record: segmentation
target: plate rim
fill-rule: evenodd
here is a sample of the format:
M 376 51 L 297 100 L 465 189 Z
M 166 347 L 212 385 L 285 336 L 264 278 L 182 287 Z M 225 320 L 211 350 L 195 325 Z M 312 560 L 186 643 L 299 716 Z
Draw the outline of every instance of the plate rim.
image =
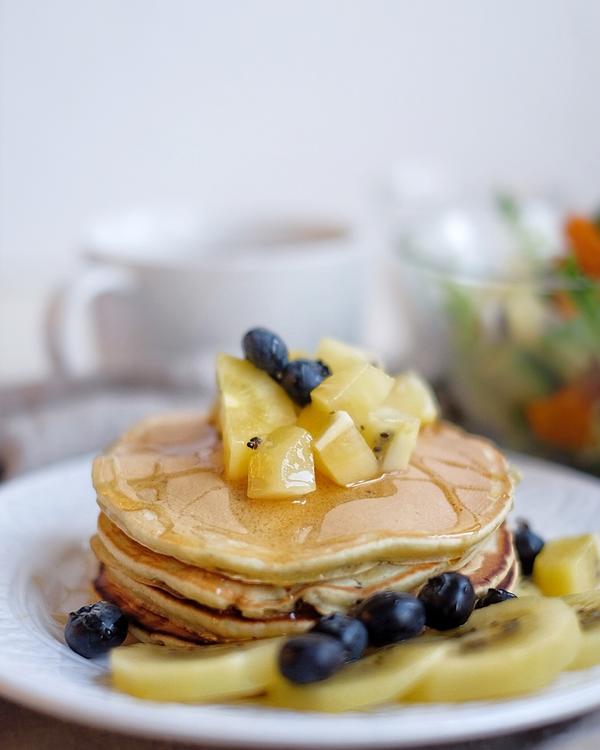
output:
M 552 719 L 540 712 L 532 717 L 530 713 L 532 696 L 495 703 L 495 710 L 500 703 L 511 720 L 509 731 L 495 724 L 490 730 L 486 724 L 485 702 L 477 719 L 466 726 L 452 721 L 445 722 L 443 735 L 425 731 L 419 736 L 413 734 L 405 740 L 390 733 L 380 737 L 337 738 L 332 736 L 297 739 L 288 736 L 284 737 L 285 724 L 291 712 L 281 710 L 277 727 L 270 727 L 268 736 L 259 727 L 255 734 L 242 741 L 239 730 L 231 731 L 227 728 L 215 732 L 203 725 L 201 734 L 187 725 L 170 724 L 166 727 L 159 716 L 156 720 L 147 717 L 132 726 L 131 721 L 130 706 L 119 707 L 117 716 L 113 713 L 102 716 L 94 706 L 84 706 L 74 701 L 61 701 L 45 692 L 18 685 L 18 681 L 7 684 L 0 673 L 0 696 L 24 707 L 67 722 L 101 730 L 163 741 L 174 740 L 191 744 L 207 744 L 217 747 L 278 748 L 414 748 L 464 741 L 514 735 L 527 730 L 551 726 L 584 716 L 600 706 L 600 692 L 594 695 L 589 685 L 576 691 L 566 690 L 570 701 L 553 704 Z M 322 729 L 329 725 L 333 731 L 340 715 L 302 712 L 302 716 L 318 720 Z M 172 704 L 141 701 L 140 711 L 152 717 L 151 707 L 167 707 Z M 363 718 L 368 712 L 354 712 L 345 715 L 355 720 Z M 401 714 L 390 712 L 389 716 L 400 728 Z M 257 724 L 255 715 L 242 725 Z M 590 692 L 589 701 L 581 700 L 582 693 Z M 272 708 L 271 715 L 265 718 L 272 722 L 275 712 Z M 533 698 L 545 698 L 542 694 Z M 515 721 L 515 707 L 518 717 Z M 380 718 L 386 714 L 376 714 Z

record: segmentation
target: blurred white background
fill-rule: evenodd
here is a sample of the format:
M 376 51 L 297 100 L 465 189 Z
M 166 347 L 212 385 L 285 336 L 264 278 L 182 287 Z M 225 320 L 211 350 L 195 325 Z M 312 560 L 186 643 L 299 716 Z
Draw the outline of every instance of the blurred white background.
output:
M 293 0 L 208 1 L 198 0 L 4 0 L 0 2 L 0 372 L 6 378 L 38 374 L 46 366 L 39 340 L 40 312 L 48 289 L 74 269 L 82 229 L 92 218 L 124 207 L 181 203 L 211 210 L 320 210 L 361 219 L 373 207 L 379 185 L 393 165 L 408 158 L 447 164 L 467 181 L 559 186 L 576 203 L 586 204 L 599 197 L 600 134 L 600 44 L 600 4 L 594 0 L 505 0 L 501 4 L 476 0 Z

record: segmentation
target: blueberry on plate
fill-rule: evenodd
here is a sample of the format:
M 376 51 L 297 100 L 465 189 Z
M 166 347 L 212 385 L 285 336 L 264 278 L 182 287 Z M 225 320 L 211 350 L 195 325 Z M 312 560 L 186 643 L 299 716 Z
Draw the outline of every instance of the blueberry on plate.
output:
M 320 619 L 310 632 L 322 633 L 338 639 L 342 644 L 346 651 L 346 657 L 348 661 L 353 661 L 359 659 L 363 654 L 368 644 L 368 634 L 366 628 L 360 620 L 340 613 L 335 613 Z
M 289 362 L 282 372 L 281 384 L 292 400 L 301 406 L 307 405 L 311 400 L 311 391 L 315 388 L 327 377 L 331 374 L 329 367 L 320 360 L 297 359 Z
M 425 609 L 427 626 L 439 630 L 448 630 L 464 624 L 470 616 L 475 606 L 476 595 L 470 580 L 467 576 L 456 572 L 446 572 L 430 579 L 419 593 L 419 598 Z
M 307 633 L 307 634 L 291 638 L 284 643 L 280 651 L 278 661 L 280 673 L 293 683 L 306 684 L 323 680 L 329 677 L 342 667 L 346 660 L 347 652 L 341 641 L 331 636 L 320 633 Z
M 86 658 L 93 658 L 104 654 L 113 648 L 122 644 L 127 636 L 128 628 L 128 622 L 125 616 L 117 606 L 105 601 L 100 601 L 90 605 L 84 606 L 75 612 L 70 613 L 64 632 L 66 643 L 73 651 Z
M 477 600 L 475 607 L 475 609 L 478 609 L 502 602 L 512 598 L 516 598 L 515 594 L 507 590 L 500 588 L 489 588 L 485 595 Z
M 283 370 L 288 362 L 288 350 L 283 340 L 276 334 L 264 328 L 256 328 L 248 331 L 243 337 L 242 346 L 246 358 L 258 368 L 266 372 L 276 380 L 280 379 Z
M 409 594 L 390 591 L 385 591 L 376 594 L 360 603 L 355 611 L 356 617 L 363 623 L 367 630 L 370 644 L 374 646 L 382 646 L 394 643 L 414 637 L 421 633 L 425 625 L 425 608 L 418 598 Z
M 532 530 L 527 522 L 520 519 L 517 523 L 517 529 L 514 535 L 514 540 L 522 571 L 524 575 L 531 575 L 533 570 L 534 563 L 537 556 L 544 546 L 544 540 Z

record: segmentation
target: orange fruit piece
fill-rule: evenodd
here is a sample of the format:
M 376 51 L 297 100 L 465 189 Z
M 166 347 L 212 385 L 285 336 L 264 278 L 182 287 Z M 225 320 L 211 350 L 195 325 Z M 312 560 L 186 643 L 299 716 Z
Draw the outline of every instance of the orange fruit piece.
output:
M 592 434 L 592 402 L 579 388 L 572 386 L 567 386 L 549 396 L 536 399 L 527 406 L 526 413 L 529 424 L 533 432 L 540 441 L 554 447 L 569 450 L 575 450 L 583 448 L 590 442 Z
M 577 216 L 573 216 L 566 223 L 565 231 L 580 269 L 587 275 L 596 278 L 600 278 L 600 231 L 594 223 L 585 218 Z
M 571 320 L 577 317 L 578 313 L 577 307 L 567 292 L 563 290 L 559 290 L 554 293 L 552 298 L 556 308 L 561 317 L 566 320 Z

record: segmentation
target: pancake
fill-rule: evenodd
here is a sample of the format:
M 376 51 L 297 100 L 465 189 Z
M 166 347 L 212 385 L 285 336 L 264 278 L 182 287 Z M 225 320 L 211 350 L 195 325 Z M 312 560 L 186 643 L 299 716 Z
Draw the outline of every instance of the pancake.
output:
M 142 642 L 167 646 L 171 648 L 192 648 L 207 642 L 215 643 L 215 641 L 200 641 L 191 635 L 186 635 L 184 630 L 179 630 L 179 635 L 168 633 L 163 630 L 152 629 L 150 626 L 153 621 L 152 613 L 148 613 L 145 619 L 146 627 L 135 621 L 130 624 L 130 631 L 132 635 Z M 501 577 L 496 580 L 489 579 L 485 581 L 481 578 L 475 582 L 477 596 L 483 596 L 490 587 L 502 588 L 513 592 L 520 573 L 518 562 L 515 558 L 503 578 Z M 162 627 L 168 630 L 170 626 L 163 619 Z
M 127 614 L 143 625 L 147 622 L 146 611 L 154 616 L 158 615 L 168 626 L 161 625 L 160 630 L 171 634 L 171 625 L 177 628 L 176 636 L 183 630 L 192 633 L 197 639 L 207 642 L 225 642 L 249 640 L 303 632 L 309 628 L 319 616 L 313 611 L 309 616 L 299 612 L 265 618 L 261 620 L 244 618 L 234 611 L 210 609 L 194 602 L 176 597 L 165 591 L 145 584 L 131 578 L 119 570 L 102 565 L 94 586 L 110 601 L 116 604 Z
M 513 482 L 504 456 L 489 442 L 443 422 L 423 428 L 407 470 L 350 488 L 337 487 L 320 477 L 318 490 L 305 498 L 289 500 L 249 500 L 243 484 L 226 482 L 222 475 L 220 439 L 205 417 L 195 414 L 178 414 L 146 420 L 129 432 L 94 463 L 93 479 L 101 509 L 126 535 L 153 552 L 208 571 L 218 571 L 231 577 L 283 586 L 328 580 L 379 563 L 444 563 L 465 557 L 499 528 L 512 505 Z
M 504 589 L 511 592 L 514 592 L 517 586 L 521 572 L 520 566 L 517 557 L 513 565 L 503 580 L 499 581 L 494 587 Z M 482 596 L 486 591 L 481 591 Z
M 197 642 L 162 632 L 149 630 L 135 622 L 130 622 L 129 629 L 130 634 L 139 642 L 155 645 L 163 646 L 170 649 L 193 649 L 209 644 Z
M 296 599 L 296 609 L 283 615 L 259 618 L 245 618 L 232 607 L 224 610 L 216 610 L 131 577 L 121 569 L 108 565 L 103 561 L 95 586 L 100 595 L 116 604 L 139 626 L 146 631 L 145 641 L 164 642 L 167 638 L 186 643 L 208 643 L 237 641 L 303 632 L 311 627 L 323 612 L 304 608 L 305 599 Z M 518 571 L 510 532 L 504 525 L 478 552 L 467 564 L 458 569 L 469 576 L 479 597 L 490 587 L 512 588 Z M 347 611 L 359 600 L 382 590 L 411 590 L 397 586 L 390 586 L 387 580 L 379 586 L 367 591 L 358 587 L 351 588 L 343 604 L 329 604 L 331 611 Z M 94 549 L 98 549 L 96 541 Z
M 511 588 L 514 583 L 517 570 L 517 558 L 511 533 L 505 523 L 498 531 L 479 551 L 477 555 L 459 569 L 461 573 L 469 577 L 477 595 L 481 596 L 486 593 L 489 588 Z
M 207 607 L 220 610 L 235 609 L 245 617 L 261 619 L 272 615 L 291 613 L 301 601 L 310 605 L 321 614 L 347 610 L 359 600 L 385 589 L 411 592 L 432 576 L 447 569 L 466 569 L 476 587 L 486 587 L 504 575 L 515 559 L 509 532 L 504 525 L 488 540 L 465 559 L 431 563 L 421 562 L 406 565 L 382 563 L 348 577 L 334 578 L 328 581 L 295 585 L 288 588 L 280 586 L 232 579 L 215 571 L 205 571 L 146 549 L 130 539 L 101 514 L 98 523 L 98 533 L 91 541 L 92 549 L 100 562 L 144 584 L 162 589 L 178 597 L 188 599 Z
M 90 542 L 97 558 L 108 566 L 123 570 L 127 575 L 147 584 L 161 588 L 183 598 L 187 598 L 209 607 L 219 609 L 235 608 L 247 617 L 263 617 L 270 614 L 291 612 L 300 599 L 310 603 L 323 613 L 330 612 L 340 606 L 348 607 L 359 598 L 386 587 L 401 590 L 411 590 L 440 570 L 448 568 L 448 562 L 419 562 L 405 565 L 389 563 L 380 563 L 325 581 L 294 585 L 287 587 L 231 578 L 218 571 L 208 571 L 148 550 L 129 538 L 101 513 L 98 524 L 98 533 Z M 451 561 L 450 566 L 458 567 L 464 560 Z
M 120 607 L 127 616 L 130 626 L 142 628 L 149 633 L 155 633 L 158 639 L 162 634 L 177 639 L 183 642 L 202 645 L 216 642 L 216 636 L 209 631 L 198 628 L 195 632 L 178 626 L 167 617 L 154 610 L 144 606 L 135 596 L 120 584 L 112 579 L 105 565 L 100 565 L 99 572 L 93 583 L 96 592 L 103 600 L 108 601 Z
M 176 635 L 162 631 L 149 629 L 136 622 L 130 623 L 130 631 L 132 635 L 142 642 L 163 645 L 172 648 L 191 648 L 207 642 L 208 641 L 198 641 L 192 636 Z M 513 591 L 517 582 L 520 573 L 518 563 L 516 559 L 505 577 L 496 581 L 494 587 Z M 488 591 L 489 585 L 480 584 L 477 590 L 477 595 L 482 596 Z M 168 628 L 169 624 L 164 624 L 163 627 Z

